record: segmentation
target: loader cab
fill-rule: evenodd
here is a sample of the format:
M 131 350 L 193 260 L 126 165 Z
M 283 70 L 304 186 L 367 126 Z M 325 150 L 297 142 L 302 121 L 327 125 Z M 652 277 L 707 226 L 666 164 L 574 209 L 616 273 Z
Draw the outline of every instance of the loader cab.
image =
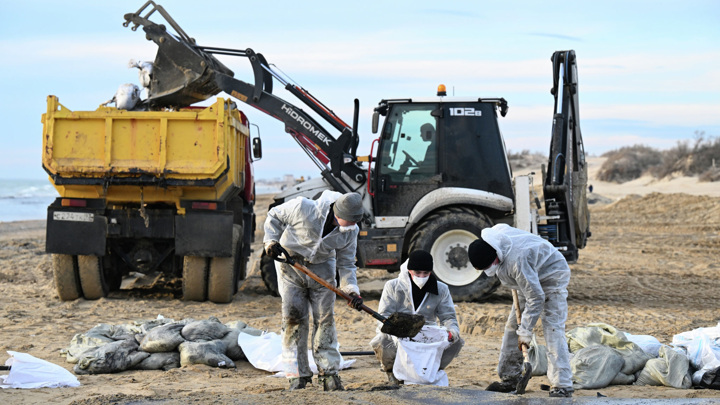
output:
M 373 203 L 376 216 L 387 217 L 407 217 L 415 205 L 422 197 L 435 190 L 447 187 L 483 190 L 513 198 L 511 175 L 502 138 L 497 121 L 497 99 L 486 101 L 482 99 L 451 99 L 439 98 L 421 100 L 415 99 L 383 100 L 375 110 L 374 125 L 379 121 L 379 115 L 385 116 L 385 121 L 380 131 L 374 178 L 372 182 L 375 196 Z

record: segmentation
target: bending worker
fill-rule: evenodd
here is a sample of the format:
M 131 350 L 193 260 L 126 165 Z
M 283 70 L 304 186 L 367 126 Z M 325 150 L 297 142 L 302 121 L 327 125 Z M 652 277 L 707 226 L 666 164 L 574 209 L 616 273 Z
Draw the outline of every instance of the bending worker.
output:
M 444 369 L 457 355 L 464 344 L 459 335 L 459 329 L 453 302 L 447 285 L 439 281 L 433 273 L 433 258 L 429 252 L 422 250 L 416 250 L 411 252 L 407 261 L 402 265 L 399 276 L 385 284 L 379 303 L 378 312 L 388 318 L 392 313 L 420 314 L 424 316 L 426 325 L 437 325 L 445 327 L 448 331 L 448 340 L 452 343 L 442 354 L 439 370 Z M 393 373 L 393 367 L 397 352 L 397 343 L 391 336 L 380 331 L 382 325 L 378 324 L 378 333 L 370 342 L 381 365 L 381 370 L 385 372 L 390 383 L 395 384 L 400 383 Z
M 514 305 L 506 322 L 497 371 L 502 381 L 494 382 L 487 387 L 488 391 L 510 392 L 514 390 L 521 376 L 523 361 L 520 345 L 530 345 L 536 323 L 542 317 L 543 330 L 547 346 L 548 368 L 547 376 L 551 384 L 550 397 L 571 397 L 573 390 L 568 348 L 565 336 L 565 324 L 568 312 L 567 299 L 567 288 L 570 278 L 570 269 L 563 255 L 551 244 L 540 236 L 502 224 L 481 230 L 481 237 L 470 244 L 468 254 L 473 267 L 484 272 L 489 277 L 497 276 L 502 285 L 518 291 L 519 305 L 524 308 L 519 327 L 517 323 Z
M 344 194 L 327 190 L 316 200 L 299 197 L 272 208 L 269 212 L 264 226 L 264 244 L 266 253 L 274 258 L 279 255 L 278 244 L 285 248 L 296 262 L 304 265 L 331 285 L 336 286 L 336 270 L 340 278 L 340 289 L 354 298 L 350 305 L 358 309 L 362 303 L 357 285 L 355 261 L 357 238 L 360 228 L 355 224 L 363 218 L 362 197 L 357 193 Z M 338 374 L 341 358 L 338 348 L 334 319 L 335 293 L 288 264 L 276 262 L 279 289 L 282 300 L 282 360 L 291 390 L 305 388 L 306 384 L 312 382 L 312 372 L 308 362 L 309 307 L 313 316 L 313 356 L 318 368 L 318 381 L 325 391 L 344 390 Z

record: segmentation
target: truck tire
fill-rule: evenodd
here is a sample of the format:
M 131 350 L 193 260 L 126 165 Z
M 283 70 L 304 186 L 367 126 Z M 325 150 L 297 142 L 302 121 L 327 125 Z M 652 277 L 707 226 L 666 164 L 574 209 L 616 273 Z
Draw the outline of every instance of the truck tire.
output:
M 80 298 L 82 295 L 78 271 L 77 257 L 71 255 L 57 254 L 51 255 L 54 280 L 59 299 L 63 301 L 71 301 Z
M 105 279 L 102 264 L 100 257 L 92 255 L 78 255 L 78 269 L 80 282 L 84 298 L 90 300 L 95 300 L 107 296 L 109 290 L 108 285 Z
M 499 287 L 500 283 L 496 277 L 488 278 L 482 275 L 471 266 L 467 253 L 467 249 L 470 243 L 480 237 L 482 229 L 493 225 L 490 219 L 484 214 L 474 209 L 463 207 L 449 207 L 440 210 L 424 219 L 419 225 L 411 237 L 408 252 L 418 249 L 426 250 L 432 254 L 434 261 L 434 273 L 438 279 L 448 285 L 454 301 L 482 301 L 486 299 Z
M 241 228 L 237 225 L 233 225 L 232 246 L 232 253 L 231 257 L 216 257 L 210 258 L 209 264 L 208 287 L 208 299 L 213 302 L 218 303 L 228 303 L 232 301 L 235 292 L 237 288 L 236 266 L 236 262 L 241 260 L 241 252 L 237 250 L 241 235 Z
M 271 295 L 276 297 L 279 296 L 279 292 L 277 276 L 274 260 L 270 257 L 263 251 L 260 258 L 260 270 L 263 281 L 271 294 Z
M 207 281 L 208 269 L 207 258 L 194 256 L 185 256 L 183 262 L 183 271 L 182 282 L 183 300 L 200 301 L 205 301 L 207 296 Z

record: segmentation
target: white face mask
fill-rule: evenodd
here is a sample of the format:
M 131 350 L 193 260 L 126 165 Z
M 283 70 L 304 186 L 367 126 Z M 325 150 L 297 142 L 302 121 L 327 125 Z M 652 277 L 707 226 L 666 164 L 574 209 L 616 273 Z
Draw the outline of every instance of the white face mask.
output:
M 429 279 L 430 276 L 424 277 L 422 277 L 412 276 L 412 280 L 418 287 L 422 289 Z
M 495 276 L 496 273 L 499 265 L 497 264 L 492 264 L 488 269 L 484 270 L 484 272 L 488 277 L 492 277 Z
M 355 229 L 356 225 L 351 225 L 353 226 L 339 226 L 338 228 L 341 233 L 344 233 L 353 231 Z

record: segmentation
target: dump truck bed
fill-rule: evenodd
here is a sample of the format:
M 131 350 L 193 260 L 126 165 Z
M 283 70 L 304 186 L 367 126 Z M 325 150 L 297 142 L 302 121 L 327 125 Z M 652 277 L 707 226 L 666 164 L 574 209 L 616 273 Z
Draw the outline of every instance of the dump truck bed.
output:
M 179 199 L 223 200 L 243 189 L 244 185 L 245 151 L 248 133 L 247 118 L 228 100 L 218 98 L 214 104 L 207 107 L 191 107 L 173 111 L 129 111 L 103 106 L 94 111 L 72 111 L 63 106 L 55 96 L 48 96 L 47 112 L 41 117 L 44 126 L 43 147 L 43 166 L 61 197 L 84 198 L 103 198 L 110 202 L 142 201 L 146 202 L 173 201 L 179 206 Z

